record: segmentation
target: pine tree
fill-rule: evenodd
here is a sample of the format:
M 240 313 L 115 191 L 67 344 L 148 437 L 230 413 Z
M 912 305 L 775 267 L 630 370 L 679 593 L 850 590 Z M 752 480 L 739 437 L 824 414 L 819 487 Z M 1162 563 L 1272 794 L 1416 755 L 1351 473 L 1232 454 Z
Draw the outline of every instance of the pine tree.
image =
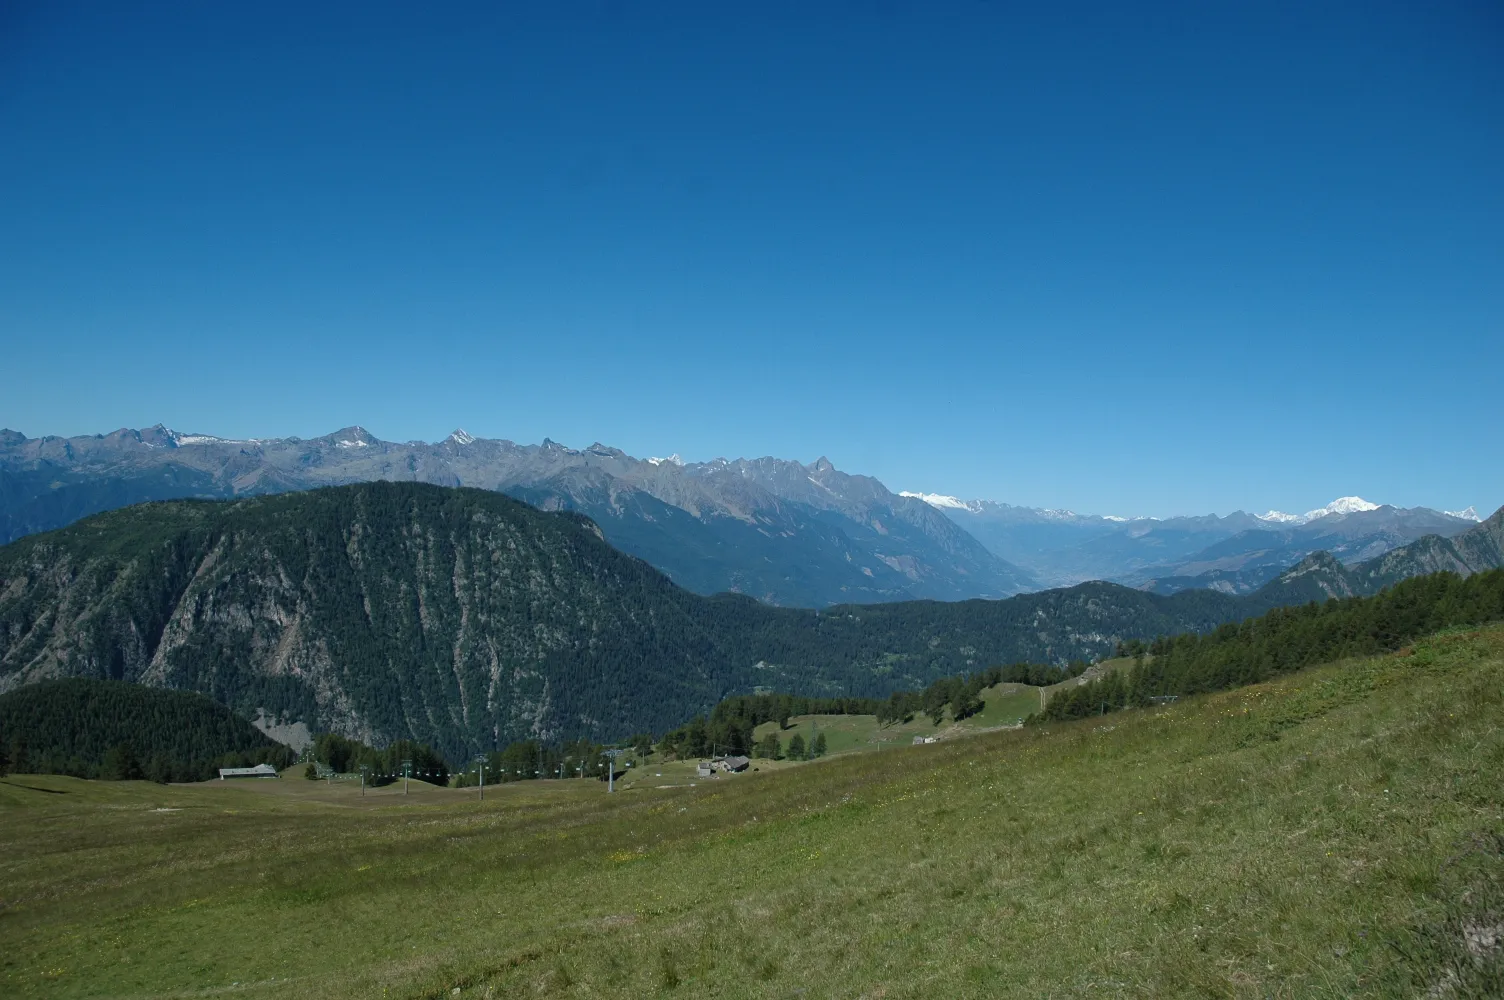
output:
M 146 779 L 159 784 L 168 784 L 172 779 L 172 766 L 168 757 L 158 752 L 150 758 L 145 770 Z
M 138 759 L 129 744 L 122 743 L 114 746 L 105 754 L 100 771 L 100 777 L 105 780 L 140 780 L 142 773 Z
M 806 759 L 806 748 L 805 741 L 802 734 L 797 733 L 790 739 L 787 750 L 787 757 L 791 760 L 802 760 Z
M 811 753 L 811 758 L 818 758 L 824 756 L 827 751 L 827 740 L 825 732 L 820 732 L 815 737 Z

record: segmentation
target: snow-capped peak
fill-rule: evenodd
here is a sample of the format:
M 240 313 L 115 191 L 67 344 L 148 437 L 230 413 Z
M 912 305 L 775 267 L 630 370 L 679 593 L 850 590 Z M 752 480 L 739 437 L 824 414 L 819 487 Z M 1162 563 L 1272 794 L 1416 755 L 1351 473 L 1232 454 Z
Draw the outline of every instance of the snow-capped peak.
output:
M 1332 515 L 1343 515 L 1378 509 L 1380 505 L 1372 503 L 1356 496 L 1345 496 L 1337 499 L 1322 508 L 1306 512 L 1305 517 L 1307 521 Z
M 458 445 L 466 445 L 474 443 L 477 439 L 462 428 L 458 428 L 448 436 L 448 441 Z
M 972 509 L 971 505 L 964 501 L 952 496 L 909 491 L 902 491 L 898 494 L 902 497 L 918 499 L 936 508 Z
M 1273 510 L 1255 516 L 1262 521 L 1285 524 L 1305 524 L 1313 520 L 1333 515 L 1343 515 L 1374 510 L 1379 508 L 1380 504 L 1375 504 L 1356 496 L 1346 496 L 1333 501 L 1325 506 L 1302 514 L 1294 514 Z
M 1481 522 L 1482 519 L 1473 506 L 1470 506 L 1461 511 L 1444 511 L 1448 516 L 1477 522 Z
M 681 467 L 685 464 L 681 457 L 677 452 L 667 457 L 651 457 L 647 459 L 648 463 L 655 466 L 666 463 Z

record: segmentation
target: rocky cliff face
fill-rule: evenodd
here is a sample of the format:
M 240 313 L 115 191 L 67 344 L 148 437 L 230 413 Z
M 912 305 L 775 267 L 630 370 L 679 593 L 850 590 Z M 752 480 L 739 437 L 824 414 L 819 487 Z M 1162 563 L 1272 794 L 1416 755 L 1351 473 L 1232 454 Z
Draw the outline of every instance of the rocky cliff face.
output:
M 597 528 L 575 515 L 545 514 L 499 496 L 377 485 L 216 505 L 173 503 L 128 509 L 10 547 L 0 573 L 0 688 L 53 676 L 100 676 L 201 691 L 242 710 L 300 719 L 378 743 L 411 735 L 451 749 L 561 731 L 615 731 L 639 722 L 671 723 L 720 694 L 722 655 L 702 655 L 707 636 L 685 615 L 685 595 L 644 564 L 604 546 Z

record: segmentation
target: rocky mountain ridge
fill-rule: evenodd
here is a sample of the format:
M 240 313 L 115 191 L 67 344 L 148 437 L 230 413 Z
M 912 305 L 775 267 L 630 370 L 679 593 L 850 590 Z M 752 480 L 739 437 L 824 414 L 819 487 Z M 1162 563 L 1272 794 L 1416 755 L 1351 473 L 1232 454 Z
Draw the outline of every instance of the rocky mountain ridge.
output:
M 93 436 L 28 438 L 14 431 L 0 431 L 0 542 L 64 525 L 84 516 L 146 500 L 249 496 L 366 481 L 411 481 L 503 491 L 544 509 L 581 511 L 596 522 L 613 545 L 654 565 L 695 593 L 738 592 L 784 606 L 821 607 L 844 602 L 992 598 L 1101 578 L 1162 593 L 1195 588 L 1249 595 L 1312 551 L 1327 551 L 1350 566 L 1430 534 L 1453 535 L 1472 527 L 1476 513 L 1396 508 L 1349 496 L 1300 516 L 1276 512 L 1158 519 L 1087 515 L 928 494 L 894 494 L 874 478 L 844 473 L 824 458 L 808 464 L 772 458 L 686 462 L 677 455 L 639 459 L 601 443 L 577 450 L 546 439 L 538 446 L 486 439 L 458 429 L 440 442 L 388 442 L 355 425 L 314 439 L 228 439 L 209 434 L 183 433 L 160 426 Z
M 225 498 L 369 481 L 411 481 L 509 492 L 545 509 L 571 509 L 591 516 L 616 546 L 650 561 L 677 581 L 701 594 L 732 590 L 777 604 L 818 607 L 840 602 L 998 597 L 1038 588 L 1033 578 L 994 554 L 926 503 L 894 495 L 873 478 L 844 474 L 823 458 L 809 465 L 771 458 L 693 463 L 670 459 L 640 460 L 600 443 L 576 450 L 546 439 L 537 446 L 485 439 L 457 430 L 440 443 L 385 442 L 356 425 L 313 439 L 228 439 L 206 434 L 185 434 L 160 426 L 95 436 L 28 438 L 14 431 L 0 432 L 0 542 L 65 525 L 82 516 L 142 501 L 180 497 Z

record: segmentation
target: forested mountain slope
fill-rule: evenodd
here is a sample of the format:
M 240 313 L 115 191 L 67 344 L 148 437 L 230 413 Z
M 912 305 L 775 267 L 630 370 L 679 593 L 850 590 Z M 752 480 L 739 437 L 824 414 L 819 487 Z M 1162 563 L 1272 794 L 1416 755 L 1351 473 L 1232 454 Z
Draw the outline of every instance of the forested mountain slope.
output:
M 172 501 L 113 511 L 0 548 L 0 691 L 56 676 L 120 679 L 203 692 L 249 716 L 259 711 L 378 744 L 402 737 L 429 743 L 452 757 L 526 737 L 608 736 L 672 727 L 729 694 L 765 687 L 810 694 L 880 695 L 981 666 L 1018 660 L 1061 661 L 1105 654 L 1122 638 L 1207 629 L 1256 611 L 1238 599 L 1202 590 L 1163 598 L 1102 582 L 999 601 L 841 606 L 821 612 L 775 608 L 736 595 L 702 598 L 680 588 L 645 563 L 610 548 L 595 525 L 576 514 L 543 512 L 497 493 L 414 484 L 374 483 L 222 502 Z

